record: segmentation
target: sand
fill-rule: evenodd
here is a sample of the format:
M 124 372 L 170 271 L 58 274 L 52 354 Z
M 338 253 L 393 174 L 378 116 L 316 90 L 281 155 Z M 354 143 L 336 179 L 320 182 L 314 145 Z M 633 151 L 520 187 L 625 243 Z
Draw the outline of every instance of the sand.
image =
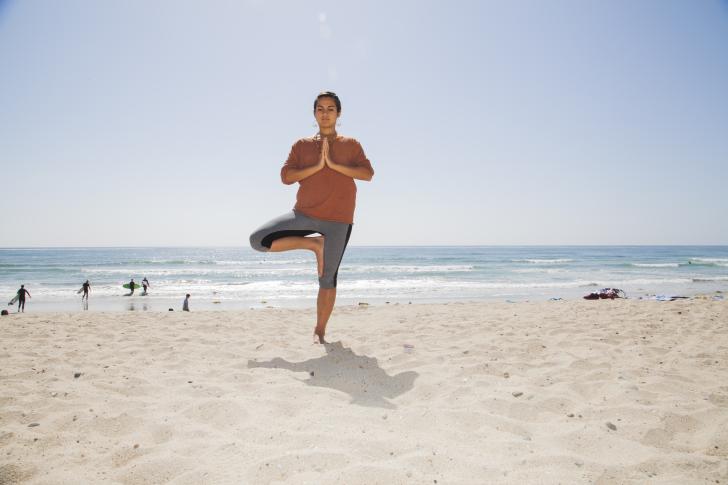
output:
M 627 300 L 360 306 L 337 307 L 329 326 L 330 346 L 311 344 L 314 309 L 273 309 L 220 312 L 31 313 L 0 317 L 0 483 L 65 484 L 92 483 L 254 484 L 277 483 L 295 484 L 668 483 L 728 483 L 728 302 L 698 300 L 665 302 Z

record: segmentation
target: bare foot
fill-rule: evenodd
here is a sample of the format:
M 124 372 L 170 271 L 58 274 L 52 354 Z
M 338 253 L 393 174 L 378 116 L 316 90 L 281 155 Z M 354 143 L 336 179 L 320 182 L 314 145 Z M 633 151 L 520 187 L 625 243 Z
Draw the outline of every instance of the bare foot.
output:
M 326 344 L 329 342 L 326 342 L 324 336 L 324 332 L 320 333 L 316 330 L 315 329 L 313 336 L 313 343 L 316 344 Z
M 309 238 L 314 245 L 314 249 L 313 250 L 316 256 L 317 264 L 317 270 L 319 278 L 323 276 L 324 270 L 324 236 L 317 236 Z

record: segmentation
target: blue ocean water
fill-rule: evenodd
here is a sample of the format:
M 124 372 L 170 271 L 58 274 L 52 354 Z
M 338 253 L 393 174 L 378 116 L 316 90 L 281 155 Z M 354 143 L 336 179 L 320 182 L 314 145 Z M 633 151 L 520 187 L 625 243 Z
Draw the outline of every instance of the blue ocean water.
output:
M 349 247 L 339 270 L 338 302 L 342 303 L 433 302 L 493 299 L 500 300 L 542 300 L 552 298 L 573 299 L 604 287 L 619 287 L 635 298 L 658 294 L 689 296 L 728 291 L 728 246 L 526 246 L 480 246 L 476 247 Z M 267 306 L 312 306 L 318 289 L 313 254 L 303 251 L 280 253 L 260 253 L 244 248 L 0 248 L 0 292 L 8 301 L 23 283 L 32 294 L 27 309 L 46 310 L 81 310 L 80 296 L 75 293 L 87 278 L 92 286 L 89 310 L 164 310 L 168 307 L 179 309 L 185 294 L 190 292 L 193 309 L 232 309 Z M 131 297 L 121 285 L 133 278 L 139 283 L 146 276 L 152 285 L 146 297 L 139 290 Z

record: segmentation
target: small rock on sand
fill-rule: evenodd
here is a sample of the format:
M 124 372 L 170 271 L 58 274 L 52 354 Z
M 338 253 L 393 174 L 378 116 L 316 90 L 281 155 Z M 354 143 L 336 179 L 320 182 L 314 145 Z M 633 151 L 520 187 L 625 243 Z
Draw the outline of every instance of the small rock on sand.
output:
M 607 422 L 606 425 L 610 430 L 616 431 L 617 429 L 616 425 L 610 422 Z

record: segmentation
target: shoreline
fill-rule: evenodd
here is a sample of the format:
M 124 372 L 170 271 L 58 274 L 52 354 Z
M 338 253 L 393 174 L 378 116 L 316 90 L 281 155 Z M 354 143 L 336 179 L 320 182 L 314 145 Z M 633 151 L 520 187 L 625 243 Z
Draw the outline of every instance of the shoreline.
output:
M 181 311 L 183 298 L 175 299 L 155 296 L 115 297 L 92 297 L 86 309 L 79 300 L 47 301 L 36 302 L 31 299 L 26 301 L 26 313 L 74 313 L 97 312 L 110 313 L 141 312 L 168 312 L 170 307 L 175 311 Z M 356 306 L 360 304 L 376 306 L 450 304 L 509 303 L 563 301 L 571 302 L 586 301 L 583 296 L 567 297 L 547 297 L 542 295 L 505 298 L 500 297 L 466 298 L 461 299 L 443 298 L 421 299 L 423 298 L 401 299 L 362 298 L 338 297 L 336 307 Z M 288 309 L 308 309 L 316 306 L 316 295 L 306 299 L 297 298 L 289 301 L 275 299 L 254 301 L 215 299 L 195 299 L 194 294 L 189 302 L 191 311 L 219 311 L 232 312 L 253 309 L 275 308 Z M 724 300 L 728 291 L 716 290 L 711 292 L 681 295 L 666 295 L 688 300 L 710 300 L 719 301 Z M 654 301 L 655 294 L 645 293 L 640 296 L 634 297 L 628 296 L 621 300 L 638 301 Z M 3 307 L 11 314 L 16 313 L 17 305 Z

